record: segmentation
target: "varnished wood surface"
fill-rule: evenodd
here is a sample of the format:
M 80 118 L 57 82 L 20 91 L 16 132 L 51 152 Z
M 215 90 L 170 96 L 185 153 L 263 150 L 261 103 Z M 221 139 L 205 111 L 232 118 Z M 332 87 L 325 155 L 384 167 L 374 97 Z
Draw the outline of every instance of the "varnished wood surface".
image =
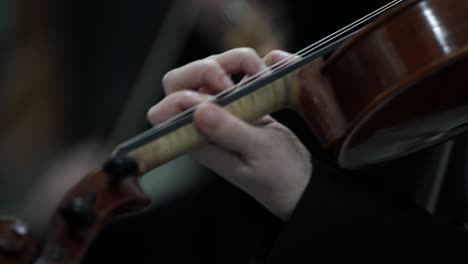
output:
M 110 174 L 105 171 L 98 171 L 89 174 L 69 191 L 63 198 L 54 214 L 50 223 L 48 236 L 45 248 L 41 254 L 39 263 L 56 264 L 60 263 L 65 264 L 76 264 L 80 263 L 83 256 L 94 238 L 111 217 L 119 213 L 143 208 L 149 204 L 149 199 L 143 193 L 138 180 L 139 175 L 125 175 L 118 184 L 109 184 Z M 96 219 L 87 226 L 75 226 L 64 218 L 61 212 L 63 207 L 76 198 L 88 200 L 90 208 L 96 215 Z
M 326 146 L 333 146 L 340 165 L 350 168 L 356 168 L 394 159 L 439 142 L 467 129 L 462 128 L 468 121 L 466 84 L 468 80 L 467 70 L 468 38 L 468 1 L 461 0 L 409 1 L 387 15 L 382 17 L 333 56 L 325 67 L 323 73 L 327 77 L 336 100 L 336 107 L 340 109 L 334 112 L 343 115 L 338 118 L 331 112 L 322 120 L 338 120 L 345 122 L 344 128 L 330 132 L 330 124 L 321 122 L 314 123 Z M 303 102 L 304 110 L 314 102 Z
M 32 263 L 34 255 L 35 255 L 36 245 L 32 238 L 27 226 L 22 221 L 9 217 L 0 217 L 0 264 L 27 264 Z

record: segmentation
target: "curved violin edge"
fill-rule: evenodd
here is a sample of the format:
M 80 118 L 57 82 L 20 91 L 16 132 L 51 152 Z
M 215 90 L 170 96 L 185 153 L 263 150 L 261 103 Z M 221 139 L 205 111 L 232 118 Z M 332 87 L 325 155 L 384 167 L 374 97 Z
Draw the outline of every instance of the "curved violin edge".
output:
M 400 158 L 448 139 L 466 130 L 468 107 L 466 84 L 468 80 L 466 73 L 468 69 L 468 2 L 464 0 L 411 0 L 380 18 L 348 43 L 333 56 L 324 68 L 324 73 L 330 82 L 343 113 L 350 122 L 344 138 L 338 147 L 337 160 L 340 166 L 354 170 L 375 165 Z
M 325 148 L 329 148 L 343 137 L 349 124 L 341 108 L 334 91 L 327 77 L 321 73 L 324 64 L 323 60 L 319 59 L 305 66 L 296 72 L 295 77 L 295 87 L 297 99 L 294 106 L 299 113 L 302 114 L 305 120 L 310 126 L 314 133 Z

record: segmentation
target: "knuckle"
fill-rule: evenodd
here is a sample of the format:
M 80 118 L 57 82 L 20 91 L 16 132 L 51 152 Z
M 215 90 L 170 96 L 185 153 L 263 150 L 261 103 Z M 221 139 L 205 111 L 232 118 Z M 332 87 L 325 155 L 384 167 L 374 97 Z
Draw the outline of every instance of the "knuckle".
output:
M 220 69 L 220 67 L 216 61 L 212 59 L 205 59 L 198 62 L 199 65 L 198 66 L 201 72 L 205 73 L 203 74 L 217 73 Z
M 241 166 L 237 166 L 234 168 L 233 175 L 236 175 L 237 177 L 241 177 L 241 178 L 237 180 L 250 180 L 248 179 L 255 175 L 253 175 L 253 168 L 255 168 L 256 167 L 252 166 L 251 161 L 246 162 L 245 160 L 244 162 Z
M 166 102 L 170 102 L 172 104 L 178 105 L 187 98 L 189 97 L 188 94 L 189 91 L 188 90 L 184 90 L 182 91 L 177 91 L 167 96 L 165 99 Z
M 254 56 L 252 57 L 259 57 L 259 56 L 256 50 L 250 47 L 241 47 L 243 48 L 239 48 L 239 51 L 246 56 L 250 57 Z
M 204 99 L 204 97 L 200 94 L 190 90 L 184 90 L 173 94 L 175 94 L 174 100 L 174 104 L 180 109 L 185 110 L 196 105 L 197 104 L 201 103 Z
M 273 50 L 269 53 L 275 55 L 281 55 L 286 56 L 284 55 L 288 56 L 286 55 L 291 55 L 290 53 L 282 50 L 276 49 L 277 50 Z
M 199 69 L 205 83 L 212 84 L 221 78 L 221 77 L 225 75 L 225 71 L 224 70 L 218 62 L 213 59 L 206 59 L 199 62 Z

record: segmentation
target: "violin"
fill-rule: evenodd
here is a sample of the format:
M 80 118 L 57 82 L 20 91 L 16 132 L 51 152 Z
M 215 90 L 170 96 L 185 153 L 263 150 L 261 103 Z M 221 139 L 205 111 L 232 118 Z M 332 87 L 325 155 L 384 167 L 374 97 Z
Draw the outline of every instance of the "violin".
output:
M 0 217 L 0 263 L 5 264 L 28 264 L 33 262 L 36 248 L 36 244 L 32 237 L 28 232 L 27 226 L 22 222 L 16 219 L 8 217 Z
M 249 122 L 282 108 L 289 107 L 300 113 L 310 125 L 313 133 L 333 156 L 340 167 L 354 170 L 396 159 L 446 140 L 467 130 L 468 118 L 468 92 L 465 88 L 468 78 L 466 71 L 468 67 L 468 6 L 467 0 L 409 0 L 393 2 L 346 28 L 317 43 L 286 60 L 273 66 L 268 73 L 261 73 L 211 99 L 238 117 Z M 36 263 L 79 263 L 95 236 L 111 217 L 124 211 L 142 209 L 151 201 L 143 194 L 138 180 L 145 173 L 203 144 L 204 139 L 192 122 L 193 108 L 118 146 L 101 169 L 89 174 L 64 196 L 52 218 L 46 244 Z M 329 59 L 321 63 L 310 63 L 337 48 Z M 317 81 L 317 67 L 320 67 L 319 87 Z M 367 24 L 375 16 L 375 20 Z

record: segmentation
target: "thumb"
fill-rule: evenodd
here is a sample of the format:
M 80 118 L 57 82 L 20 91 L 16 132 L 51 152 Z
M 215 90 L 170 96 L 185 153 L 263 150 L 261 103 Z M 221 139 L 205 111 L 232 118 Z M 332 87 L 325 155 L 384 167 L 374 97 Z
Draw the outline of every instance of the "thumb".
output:
M 245 158 L 250 156 L 254 156 L 259 145 L 262 141 L 261 132 L 258 128 L 247 123 L 234 116 L 220 107 L 212 104 L 207 104 L 197 109 L 194 115 L 194 119 L 197 126 L 208 139 L 212 143 L 228 150 L 239 154 Z

